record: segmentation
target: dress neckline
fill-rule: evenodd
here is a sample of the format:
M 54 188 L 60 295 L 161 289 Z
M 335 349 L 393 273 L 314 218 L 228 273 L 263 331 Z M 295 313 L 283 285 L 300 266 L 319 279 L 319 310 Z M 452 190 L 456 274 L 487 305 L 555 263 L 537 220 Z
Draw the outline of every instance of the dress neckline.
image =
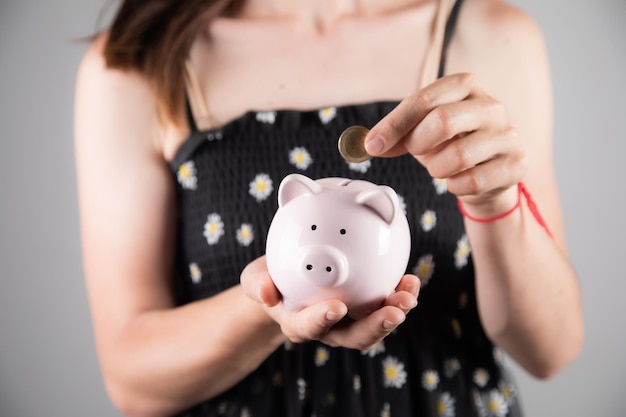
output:
M 399 104 L 401 100 L 379 100 L 365 103 L 357 103 L 306 109 L 249 110 L 217 127 L 206 129 L 197 129 L 190 111 L 189 105 L 187 105 L 188 118 L 190 125 L 190 133 L 179 147 L 170 163 L 171 168 L 175 170 L 205 141 L 219 141 L 226 137 L 238 136 L 242 134 L 266 134 L 271 131 L 275 134 L 295 134 L 304 127 L 314 126 L 324 131 L 333 132 L 344 129 L 350 124 L 363 124 L 365 120 L 372 120 L 371 125 L 364 127 L 371 128 L 373 124 Z

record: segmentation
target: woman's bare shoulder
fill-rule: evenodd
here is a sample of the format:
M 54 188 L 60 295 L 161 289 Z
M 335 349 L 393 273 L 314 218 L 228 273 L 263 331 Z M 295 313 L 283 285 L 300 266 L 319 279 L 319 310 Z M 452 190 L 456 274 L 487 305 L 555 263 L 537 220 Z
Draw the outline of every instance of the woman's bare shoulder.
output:
M 504 30 L 509 29 L 531 29 L 535 24 L 534 19 L 524 10 L 504 0 L 464 0 L 462 7 L 463 13 L 467 14 L 473 20 L 477 20 L 484 24 L 480 26 L 486 29 Z
M 147 80 L 136 71 L 113 68 L 107 65 L 104 55 L 104 50 L 106 42 L 106 33 L 98 36 L 90 45 L 82 59 L 78 71 L 77 84 L 78 94 L 97 95 L 104 105 L 127 106 L 134 106 L 139 105 L 143 108 L 154 110 L 154 96 Z
M 107 33 L 102 33 L 95 38 L 91 43 L 84 54 L 80 63 L 78 75 L 78 87 L 86 89 L 89 91 L 94 90 L 98 91 L 110 89 L 112 87 L 116 88 L 110 92 L 124 99 L 129 99 L 138 94 L 142 94 L 142 99 L 146 96 L 150 96 L 150 102 L 154 100 L 148 81 L 142 75 L 135 71 L 113 68 L 107 64 L 104 55 L 107 38 Z
M 476 74 L 487 89 L 495 94 L 500 94 L 520 96 L 520 89 L 537 89 L 549 90 L 549 68 L 547 48 L 541 29 L 533 17 L 526 12 L 510 4 L 500 0 L 465 0 L 460 12 L 457 30 L 449 48 L 447 72 L 470 72 Z M 536 85 L 529 85 L 532 81 Z M 515 84 L 510 82 L 516 80 Z
M 175 127 L 167 124 L 159 114 L 154 92 L 150 82 L 138 71 L 113 68 L 107 65 L 104 55 L 107 34 L 103 33 L 93 40 L 81 60 L 78 71 L 76 85 L 76 98 L 75 121 L 77 125 L 86 124 L 93 130 L 99 126 L 112 136 L 123 140 L 130 139 L 134 142 L 142 143 L 158 153 L 165 156 L 169 140 Z
M 465 0 L 461 10 L 458 27 L 458 38 L 465 48 L 469 49 L 473 54 L 480 53 L 507 58 L 509 54 L 528 53 L 538 50 L 542 52 L 544 45 L 543 35 L 540 28 L 534 18 L 523 10 L 511 4 L 501 0 Z

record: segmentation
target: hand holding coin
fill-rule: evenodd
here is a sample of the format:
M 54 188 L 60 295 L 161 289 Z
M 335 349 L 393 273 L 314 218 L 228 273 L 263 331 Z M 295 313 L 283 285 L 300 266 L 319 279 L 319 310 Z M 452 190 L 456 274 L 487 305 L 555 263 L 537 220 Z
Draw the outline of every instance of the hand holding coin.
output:
M 371 158 L 365 149 L 365 144 L 364 146 L 365 139 L 369 130 L 362 126 L 354 125 L 356 126 L 351 126 L 344 130 L 340 136 L 338 142 L 338 148 L 341 155 L 347 162 L 358 163 L 363 162 Z

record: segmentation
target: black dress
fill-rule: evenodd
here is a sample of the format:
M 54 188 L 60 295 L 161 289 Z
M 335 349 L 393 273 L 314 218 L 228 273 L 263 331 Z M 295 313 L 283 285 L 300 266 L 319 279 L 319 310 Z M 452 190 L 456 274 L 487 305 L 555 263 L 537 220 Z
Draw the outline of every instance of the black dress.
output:
M 286 343 L 265 360 L 261 366 L 228 391 L 181 414 L 187 417 L 213 416 L 250 417 L 373 417 L 444 416 L 448 417 L 483 416 L 520 416 L 516 391 L 503 366 L 503 354 L 486 338 L 477 312 L 471 251 L 455 196 L 447 192 L 445 180 L 436 180 L 410 155 L 390 159 L 378 158 L 359 164 L 347 164 L 337 152 L 337 138 L 346 127 L 356 124 L 371 127 L 391 110 L 398 102 L 379 102 L 306 111 L 288 111 L 250 112 L 218 129 L 207 131 L 194 130 L 172 161 L 173 179 L 177 185 L 179 214 L 178 245 L 173 284 L 180 304 L 209 297 L 239 283 L 240 272 L 249 262 L 264 254 L 267 230 L 277 207 L 277 188 L 281 180 L 290 173 L 301 173 L 314 179 L 333 176 L 360 179 L 390 186 L 397 192 L 410 224 L 412 247 L 408 270 L 422 278 L 422 288 L 418 305 L 395 331 L 381 342 L 366 351 L 330 347 L 318 342 L 299 344 Z M 454 24 L 448 23 L 448 39 Z

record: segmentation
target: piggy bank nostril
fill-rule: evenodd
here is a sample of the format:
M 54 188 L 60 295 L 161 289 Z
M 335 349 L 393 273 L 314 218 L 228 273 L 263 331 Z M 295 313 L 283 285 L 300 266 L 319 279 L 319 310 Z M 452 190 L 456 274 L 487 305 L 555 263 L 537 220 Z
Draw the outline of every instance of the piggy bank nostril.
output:
M 332 268 L 329 266 L 327 266 L 326 269 L 327 272 L 332 272 Z
M 313 268 L 314 267 L 310 264 L 307 264 L 306 267 L 307 270 L 312 270 Z

